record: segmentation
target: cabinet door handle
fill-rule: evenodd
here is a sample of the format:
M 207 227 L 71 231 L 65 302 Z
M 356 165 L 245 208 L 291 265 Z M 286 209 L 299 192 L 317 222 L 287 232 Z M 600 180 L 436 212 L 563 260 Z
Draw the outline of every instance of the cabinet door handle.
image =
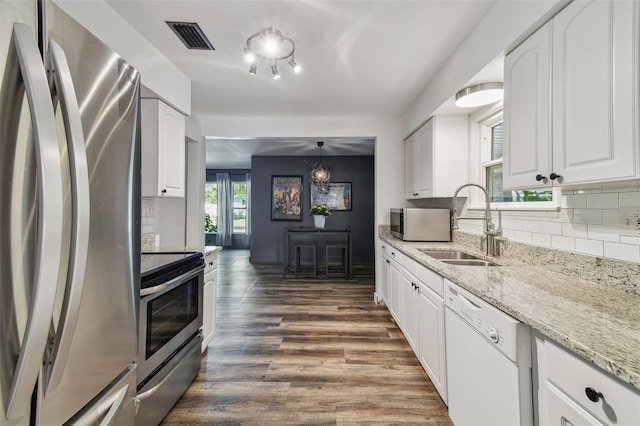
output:
M 556 179 L 561 183 L 563 179 L 561 175 L 558 175 L 554 173 L 551 173 L 549 177 L 552 180 L 556 180 Z
M 167 192 L 166 188 L 165 190 L 164 188 L 161 192 L 162 194 L 166 194 Z
M 536 181 L 540 182 L 541 181 L 546 184 L 547 182 L 547 177 L 540 174 L 537 174 L 536 177 Z
M 603 394 L 590 387 L 586 387 L 588 388 L 585 388 L 585 392 L 589 400 L 593 402 L 598 402 L 600 398 L 604 399 L 604 398 Z

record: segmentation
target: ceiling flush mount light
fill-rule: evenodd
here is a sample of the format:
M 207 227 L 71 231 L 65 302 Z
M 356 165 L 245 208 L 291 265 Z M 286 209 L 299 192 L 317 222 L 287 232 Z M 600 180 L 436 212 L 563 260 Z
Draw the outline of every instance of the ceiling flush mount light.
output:
M 244 50 L 244 56 L 246 61 L 251 64 L 250 73 L 256 75 L 258 59 L 264 61 L 271 65 L 272 77 L 279 80 L 280 76 L 276 61 L 289 59 L 288 63 L 291 67 L 294 73 L 299 73 L 301 69 L 300 65 L 296 63 L 294 56 L 295 49 L 295 45 L 292 39 L 283 35 L 279 30 L 270 27 L 253 35 L 248 38 Z
M 496 102 L 503 99 L 503 83 L 495 82 L 483 83 L 467 87 L 459 91 L 456 95 L 455 105 L 458 107 L 465 108 L 476 107 L 485 105 Z
M 310 173 L 311 183 L 315 186 L 322 190 L 327 190 L 330 182 L 331 173 L 329 167 L 321 162 L 314 164 Z M 316 142 L 320 152 L 320 161 L 322 158 L 322 152 L 321 150 L 324 144 L 323 140 Z

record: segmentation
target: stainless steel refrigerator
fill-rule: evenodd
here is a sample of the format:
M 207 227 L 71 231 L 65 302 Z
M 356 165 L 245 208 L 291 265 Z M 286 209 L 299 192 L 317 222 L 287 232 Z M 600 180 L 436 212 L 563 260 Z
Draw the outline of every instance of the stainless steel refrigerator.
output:
M 135 421 L 137 322 L 140 257 L 140 200 L 139 73 L 49 1 L 33 3 L 41 18 L 40 30 L 25 24 L 3 25 L 2 32 L 11 33 L 6 48 L 8 52 L 0 94 L 0 426 L 29 425 L 94 424 L 133 425 Z

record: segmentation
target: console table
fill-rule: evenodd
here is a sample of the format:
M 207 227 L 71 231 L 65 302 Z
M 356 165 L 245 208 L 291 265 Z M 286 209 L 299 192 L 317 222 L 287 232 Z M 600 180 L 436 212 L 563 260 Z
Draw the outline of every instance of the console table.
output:
M 285 227 L 283 230 L 283 260 L 282 265 L 283 279 L 286 279 L 287 274 L 290 270 L 291 266 L 290 261 L 290 246 L 296 241 L 313 241 L 317 244 L 319 242 L 326 242 L 335 238 L 345 242 L 347 251 L 346 256 L 346 274 L 347 278 L 352 278 L 352 247 L 351 230 L 348 228 L 326 228 L 304 227 Z M 325 258 L 325 262 L 329 261 Z

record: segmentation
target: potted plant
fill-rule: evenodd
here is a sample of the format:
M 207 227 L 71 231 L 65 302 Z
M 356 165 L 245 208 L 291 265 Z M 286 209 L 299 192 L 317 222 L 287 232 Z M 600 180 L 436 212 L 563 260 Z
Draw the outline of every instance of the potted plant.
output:
M 324 205 L 316 205 L 311 208 L 310 213 L 314 218 L 314 226 L 317 228 L 325 228 L 325 221 L 326 217 L 330 215 L 331 213 L 328 207 Z
M 209 246 L 212 245 L 216 245 L 217 241 L 217 227 L 214 223 L 209 213 L 205 213 L 205 245 Z

